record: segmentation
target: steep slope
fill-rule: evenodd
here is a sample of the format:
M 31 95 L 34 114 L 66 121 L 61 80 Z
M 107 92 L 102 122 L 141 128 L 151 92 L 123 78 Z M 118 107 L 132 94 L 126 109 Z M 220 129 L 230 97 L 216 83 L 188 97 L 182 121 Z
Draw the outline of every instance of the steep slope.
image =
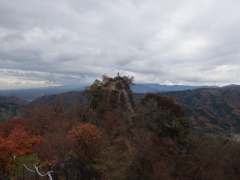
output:
M 90 102 L 90 108 L 91 108 L 97 112 L 99 117 L 103 117 L 110 112 L 120 113 L 121 115 L 119 116 L 123 116 L 124 113 L 126 118 L 128 122 L 128 123 L 132 124 L 132 121 L 135 115 L 135 105 L 133 99 L 132 92 L 128 84 L 123 77 L 118 76 L 113 79 L 114 78 L 110 78 L 99 86 L 95 87 L 96 88 L 93 93 L 94 94 L 92 99 Z
M 132 92 L 129 86 L 125 80 L 121 77 L 115 77 L 114 79 L 110 78 L 107 82 L 103 83 L 102 85 L 98 87 L 98 95 L 93 98 L 95 99 L 91 102 L 90 106 L 94 108 L 99 105 L 97 104 L 99 103 L 104 103 L 104 106 L 108 106 L 110 108 L 119 107 L 119 106 L 129 111 L 134 112 L 134 103 L 132 95 Z

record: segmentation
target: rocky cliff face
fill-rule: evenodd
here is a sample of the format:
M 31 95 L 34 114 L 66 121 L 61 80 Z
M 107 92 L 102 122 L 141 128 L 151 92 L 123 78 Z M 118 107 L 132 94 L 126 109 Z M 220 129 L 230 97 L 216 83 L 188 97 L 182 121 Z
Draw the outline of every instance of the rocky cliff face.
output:
M 134 103 L 133 99 L 132 92 L 128 84 L 124 79 L 124 78 L 117 76 L 119 77 L 111 78 L 106 82 L 104 83 L 98 88 L 98 92 L 97 94 L 94 98 L 89 107 L 93 107 L 94 109 L 103 107 L 109 109 L 107 110 L 112 109 L 121 108 L 122 110 L 129 111 L 129 112 L 134 113 Z
M 113 118 L 122 119 L 124 115 L 125 116 L 125 120 L 131 125 L 133 120 L 135 116 L 135 106 L 133 98 L 132 92 L 127 81 L 122 77 L 118 76 L 114 78 L 109 78 L 106 82 L 101 84 L 94 93 L 94 95 L 91 102 L 89 107 L 94 111 L 95 111 L 100 119 L 103 119 L 107 117 L 110 113 L 115 114 Z

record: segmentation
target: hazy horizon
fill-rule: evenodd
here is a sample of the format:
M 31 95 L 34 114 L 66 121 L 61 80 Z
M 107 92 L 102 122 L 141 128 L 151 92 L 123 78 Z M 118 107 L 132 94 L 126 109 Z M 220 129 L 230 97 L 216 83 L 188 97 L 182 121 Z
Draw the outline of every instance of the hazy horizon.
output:
M 44 88 L 49 89 L 61 88 L 64 89 L 64 88 L 71 89 L 75 89 L 80 88 L 84 89 L 89 87 L 92 84 L 79 84 L 73 85 L 75 84 L 71 84 L 67 85 L 58 85 L 52 86 L 36 87 L 24 87 L 12 88 L 7 88 L 5 89 L 0 87 L 0 91 L 12 91 L 17 90 L 15 91 L 22 90 L 29 90 L 46 89 Z M 152 85 L 156 84 L 166 86 L 185 86 L 202 87 L 206 86 L 213 87 L 218 87 L 233 86 L 237 85 L 237 86 L 240 84 L 229 84 L 221 86 L 215 85 L 217 84 L 207 85 L 193 85 L 171 84 L 166 84 L 152 83 L 148 82 L 150 83 L 144 82 L 146 83 L 133 83 L 135 84 L 130 86 L 139 85 Z

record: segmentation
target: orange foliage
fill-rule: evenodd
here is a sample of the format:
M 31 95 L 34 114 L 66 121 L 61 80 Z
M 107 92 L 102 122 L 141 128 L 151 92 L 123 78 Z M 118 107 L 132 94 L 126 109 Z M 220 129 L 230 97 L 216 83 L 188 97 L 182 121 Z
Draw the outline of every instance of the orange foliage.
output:
M 32 135 L 28 132 L 23 129 L 23 127 L 18 127 L 14 129 L 13 129 L 8 137 L 5 138 L 1 137 L 0 138 L 0 155 L 1 167 L 3 170 L 4 171 L 5 170 L 7 165 L 11 163 L 13 160 L 13 156 L 17 155 L 18 156 L 23 156 L 25 155 L 34 153 L 34 149 L 35 149 L 42 144 L 43 140 L 41 136 L 35 135 L 37 136 Z
M 86 158 L 91 158 L 91 156 L 95 153 L 98 146 L 100 142 L 100 131 L 97 127 L 93 125 L 88 123 L 89 124 L 83 124 L 78 126 L 69 132 L 69 136 L 71 140 L 72 139 L 74 145 L 77 151 L 77 153 L 83 154 L 84 155 L 88 157 Z

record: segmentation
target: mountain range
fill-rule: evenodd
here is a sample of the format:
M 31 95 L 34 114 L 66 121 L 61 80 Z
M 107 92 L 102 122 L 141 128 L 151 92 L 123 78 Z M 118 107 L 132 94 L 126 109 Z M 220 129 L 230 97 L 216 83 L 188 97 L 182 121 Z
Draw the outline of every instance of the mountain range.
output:
M 158 93 L 164 96 L 171 96 L 176 101 L 184 107 L 186 115 L 189 119 L 192 129 L 200 129 L 209 132 L 227 131 L 240 132 L 240 86 L 236 85 L 232 85 L 225 87 L 205 87 L 201 86 L 201 88 L 196 86 L 170 86 L 155 84 L 138 84 L 131 87 L 134 93 L 135 102 L 137 102 L 149 92 Z M 0 95 L 0 108 L 1 114 L 9 112 L 12 110 L 14 111 L 13 115 L 16 115 L 17 110 L 27 105 L 35 106 L 38 105 L 51 103 L 57 99 L 63 101 L 65 108 L 69 107 L 75 103 L 87 104 L 86 98 L 82 97 L 80 91 L 80 87 L 76 88 L 75 91 L 66 91 L 70 89 L 65 87 L 66 88 L 43 88 L 41 89 L 12 91 L 1 93 L 9 96 L 8 97 Z M 145 93 L 138 93 L 143 92 Z
M 219 86 L 197 86 L 179 85 L 166 85 L 154 84 L 149 83 L 145 84 L 133 84 L 131 88 L 135 93 L 146 93 L 157 92 L 174 91 L 178 91 L 189 90 L 205 88 L 216 88 Z
M 10 90 L 0 90 L 0 96 L 8 96 L 6 97 L 16 96 L 22 99 L 30 102 L 35 100 L 37 98 L 46 95 L 51 95 L 58 94 L 70 91 L 80 91 L 88 87 L 89 86 L 79 85 L 67 85 L 65 86 L 56 86 L 52 87 L 36 88 L 30 89 Z M 218 86 L 197 86 L 177 85 L 163 85 L 157 84 L 148 83 L 144 84 L 134 84 L 130 87 L 134 93 L 147 93 L 156 92 L 173 91 L 177 91 L 190 90 L 202 88 L 215 88 Z
M 36 162 L 42 162 L 51 163 L 51 178 L 56 179 L 150 179 L 236 179 L 239 175 L 239 160 L 240 144 L 228 134 L 224 133 L 219 134 L 194 131 L 190 129 L 200 129 L 209 132 L 216 132 L 228 130 L 239 132 L 240 103 L 240 86 L 235 86 L 220 88 L 207 88 L 179 91 L 170 91 L 151 93 L 133 93 L 129 86 L 130 82 L 126 78 L 118 76 L 99 83 L 94 83 L 90 88 L 83 91 L 70 91 L 58 94 L 41 96 L 19 109 L 21 114 L 11 115 L 11 107 L 15 104 L 20 106 L 21 102 L 17 96 L 7 97 L 1 97 L 0 102 L 10 107 L 4 111 L 0 111 L 0 115 L 4 114 L 3 120 L 7 122 L 0 123 L 0 179 L 4 179 L 6 173 L 12 178 L 18 179 L 22 177 L 22 163 L 29 165 Z M 31 179 L 37 174 L 32 174 L 31 178 L 24 172 L 24 177 Z M 85 105 L 84 97 L 89 98 Z

